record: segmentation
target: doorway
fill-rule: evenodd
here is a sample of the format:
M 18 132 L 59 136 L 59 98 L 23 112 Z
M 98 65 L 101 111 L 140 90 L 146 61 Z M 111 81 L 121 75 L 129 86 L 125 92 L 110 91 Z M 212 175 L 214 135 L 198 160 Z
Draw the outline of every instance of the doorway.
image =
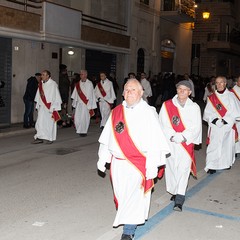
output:
M 0 88 L 0 128 L 6 127 L 10 126 L 11 122 L 11 84 L 12 64 L 12 40 L 8 38 L 0 38 L 0 80 L 2 84 Z

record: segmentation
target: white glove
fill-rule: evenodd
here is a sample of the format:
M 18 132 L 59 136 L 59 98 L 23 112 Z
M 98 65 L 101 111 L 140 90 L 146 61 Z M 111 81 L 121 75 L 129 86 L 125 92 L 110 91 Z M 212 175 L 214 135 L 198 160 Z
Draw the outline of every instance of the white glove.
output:
M 184 140 L 184 136 L 183 138 L 182 134 L 177 132 L 177 134 L 176 132 L 172 139 L 173 142 L 178 143 L 182 143 Z
M 98 161 L 97 164 L 97 166 L 98 170 L 104 173 L 106 170 L 105 164 L 107 163 Z
M 156 178 L 158 173 L 158 168 L 148 168 L 146 171 L 146 178 L 147 180 Z
M 220 128 L 225 124 L 223 122 L 222 119 L 218 119 L 216 122 L 216 126 Z

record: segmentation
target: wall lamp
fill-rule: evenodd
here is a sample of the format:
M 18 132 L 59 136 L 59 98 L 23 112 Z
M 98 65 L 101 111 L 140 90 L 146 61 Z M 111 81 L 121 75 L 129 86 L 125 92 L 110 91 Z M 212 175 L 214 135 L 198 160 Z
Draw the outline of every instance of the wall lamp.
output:
M 73 56 L 75 52 L 71 49 L 68 51 L 68 55 L 72 56 L 72 54 Z
M 209 19 L 210 15 L 210 12 L 206 10 L 202 13 L 203 20 L 204 19 Z

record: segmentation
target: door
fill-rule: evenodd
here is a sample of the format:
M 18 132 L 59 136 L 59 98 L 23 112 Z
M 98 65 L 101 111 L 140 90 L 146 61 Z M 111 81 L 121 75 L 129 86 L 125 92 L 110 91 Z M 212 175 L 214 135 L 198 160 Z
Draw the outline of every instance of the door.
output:
M 0 128 L 9 126 L 11 122 L 11 84 L 12 64 L 12 40 L 8 38 L 0 38 L 0 81 L 5 84 L 3 84 L 0 88 Z

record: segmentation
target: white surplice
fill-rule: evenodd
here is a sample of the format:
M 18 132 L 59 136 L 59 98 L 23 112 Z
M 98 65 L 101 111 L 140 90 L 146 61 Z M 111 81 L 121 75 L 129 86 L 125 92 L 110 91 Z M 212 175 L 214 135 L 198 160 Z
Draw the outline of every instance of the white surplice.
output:
M 236 121 L 236 125 L 238 133 L 238 140 L 235 144 L 236 149 L 236 153 L 240 153 L 240 121 Z M 233 87 L 233 89 L 234 91 L 237 96 L 236 97 L 240 104 L 239 98 L 240 100 L 240 87 L 236 85 Z M 240 115 L 239 118 L 240 120 Z
M 179 143 L 171 142 L 170 139 L 176 133 L 172 126 L 171 121 L 172 121 L 169 117 L 164 103 L 159 114 L 159 118 L 160 124 L 165 134 L 170 146 L 171 151 L 171 155 L 167 159 L 165 172 L 166 186 L 168 192 L 174 195 L 178 194 L 185 195 L 186 190 L 190 173 L 192 161 L 190 156 L 183 146 Z M 200 144 L 202 141 L 202 121 L 200 107 L 194 102 L 189 98 L 187 100 L 183 108 L 180 104 L 177 99 L 177 95 L 175 95 L 172 100 L 174 105 L 178 108 L 179 113 L 185 129 L 182 134 L 186 140 L 186 144 L 188 145 L 192 143 L 195 144 Z
M 113 225 L 115 227 L 121 224 L 143 224 L 148 217 L 150 203 L 151 191 L 149 191 L 145 194 L 142 185 L 142 176 L 133 164 L 126 160 L 115 138 L 112 125 L 111 114 L 99 139 L 100 145 L 98 154 L 99 156 L 98 164 L 98 169 L 104 170 L 105 163 L 111 163 L 111 174 L 114 193 L 118 201 L 118 210 Z M 157 167 L 165 164 L 166 154 L 169 153 L 169 147 L 160 126 L 155 108 L 149 106 L 146 102 L 142 100 L 133 108 L 126 107 L 126 101 L 123 102 L 125 117 L 130 135 L 135 145 L 146 157 L 146 169 L 147 173 L 157 173 Z
M 50 78 L 47 82 L 43 83 L 42 84 L 43 89 L 44 93 L 47 103 L 51 103 L 51 105 L 50 109 L 47 108 L 43 102 L 40 95 L 39 88 L 38 89 L 35 97 L 36 107 L 36 108 L 38 112 L 37 120 L 35 126 L 37 132 L 34 137 L 36 140 L 37 138 L 52 141 L 56 141 L 57 129 L 57 124 L 52 117 L 52 113 L 55 109 L 55 111 L 60 111 L 61 109 L 61 104 L 62 102 L 60 94 L 57 83 L 53 80 Z
M 94 90 L 93 85 L 91 81 L 87 79 L 86 82 L 84 82 L 80 80 L 77 84 L 81 84 L 80 85 L 81 90 L 86 97 L 88 101 L 86 105 L 79 96 L 76 87 L 75 87 L 71 96 L 72 100 L 72 107 L 75 108 L 74 117 L 74 122 L 76 130 L 76 133 L 80 134 L 86 134 L 88 130 L 90 122 L 90 117 L 89 110 L 91 109 L 95 109 L 97 108 L 95 95 L 94 94 Z
M 209 127 L 208 128 L 208 134 L 210 142 L 207 148 L 207 152 L 206 161 L 205 171 L 208 171 L 209 169 L 218 170 L 225 169 L 231 167 L 235 160 L 235 132 L 232 127 L 235 122 L 236 118 L 240 116 L 240 110 L 239 103 L 237 99 L 232 92 L 227 89 L 221 94 L 215 91 L 215 93 L 222 103 L 227 110 L 226 114 L 222 117 L 227 123 L 220 128 L 211 122 L 217 118 L 222 118 L 208 98 L 207 104 L 204 111 L 203 120 L 207 122 Z
M 96 85 L 95 90 L 94 89 L 95 93 L 96 99 L 99 99 L 99 108 L 101 115 L 101 120 L 100 127 L 104 127 L 108 118 L 110 114 L 111 110 L 110 104 L 113 104 L 116 97 L 114 90 L 113 85 L 111 81 L 107 79 L 103 80 L 105 81 L 101 81 L 101 84 L 107 96 L 103 97 L 99 89 L 98 85 Z
M 151 97 L 152 95 L 152 89 L 149 81 L 145 78 L 143 79 L 141 79 L 141 84 L 142 86 L 144 91 L 143 95 L 143 99 L 147 102 L 148 102 L 148 97 Z

